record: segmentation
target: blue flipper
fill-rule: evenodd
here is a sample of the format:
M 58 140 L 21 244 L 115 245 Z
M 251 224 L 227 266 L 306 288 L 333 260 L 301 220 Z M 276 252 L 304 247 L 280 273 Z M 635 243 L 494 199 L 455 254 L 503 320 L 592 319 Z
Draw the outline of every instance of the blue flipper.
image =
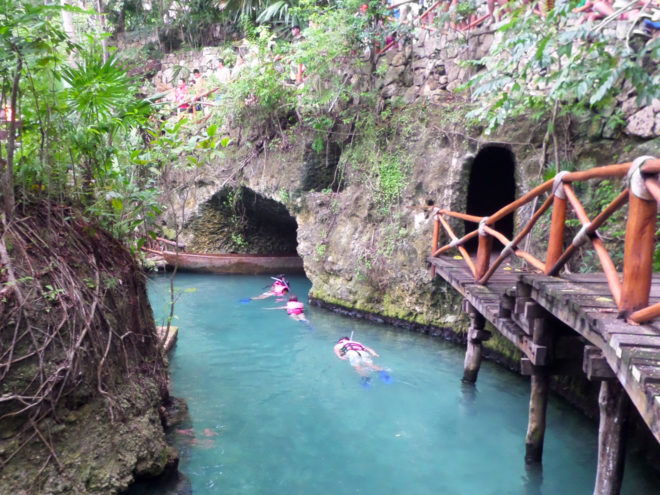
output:
M 653 21 L 649 19 L 644 19 L 644 23 L 647 28 L 650 29 L 660 29 L 660 21 Z
M 244 304 L 246 304 L 250 302 L 251 300 L 251 298 L 243 298 L 245 299 L 241 299 L 240 298 L 239 303 Z
M 366 389 L 368 389 L 372 388 L 371 378 L 369 377 L 362 377 L 360 381 L 360 386 Z
M 377 371 L 381 381 L 382 382 L 388 384 L 390 384 L 394 382 L 394 378 L 390 375 L 388 371 L 384 370 Z

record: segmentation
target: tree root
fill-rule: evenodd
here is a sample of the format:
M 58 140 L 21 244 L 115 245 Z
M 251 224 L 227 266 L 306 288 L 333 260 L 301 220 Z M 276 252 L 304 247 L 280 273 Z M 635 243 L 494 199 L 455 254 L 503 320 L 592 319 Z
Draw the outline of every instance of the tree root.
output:
M 110 421 L 123 414 L 117 398 L 127 377 L 135 373 L 149 375 L 166 392 L 167 379 L 150 312 L 139 300 L 144 294 L 144 285 L 136 285 L 135 277 L 140 271 L 130 253 L 107 233 L 83 220 L 70 208 L 44 203 L 25 207 L 26 217 L 10 221 L 2 214 L 0 238 L 0 423 L 9 418 L 23 423 L 16 449 L 0 457 L 0 469 L 37 437 L 49 452 L 40 473 L 52 462 L 63 468 L 55 450 L 53 440 L 43 434 L 42 421 L 49 417 L 57 421 L 58 411 L 71 401 L 75 404 L 90 400 L 92 396 L 103 397 L 107 402 Z

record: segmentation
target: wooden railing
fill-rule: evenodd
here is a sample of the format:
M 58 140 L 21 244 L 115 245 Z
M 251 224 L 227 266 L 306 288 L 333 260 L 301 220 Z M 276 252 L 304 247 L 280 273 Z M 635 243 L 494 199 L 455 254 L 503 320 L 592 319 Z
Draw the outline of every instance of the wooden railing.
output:
M 490 277 L 508 256 L 515 254 L 536 269 L 548 275 L 558 275 L 561 269 L 580 246 L 590 241 L 599 259 L 613 298 L 622 314 L 631 322 L 644 323 L 660 315 L 660 303 L 649 306 L 654 254 L 657 211 L 660 200 L 660 159 L 644 156 L 630 162 L 593 168 L 589 170 L 574 172 L 561 172 L 554 178 L 536 187 L 526 194 L 487 217 L 483 217 L 445 210 L 436 209 L 431 255 L 435 257 L 452 249 L 457 248 L 479 284 L 486 285 Z M 600 213 L 592 220 L 588 216 L 571 185 L 576 182 L 597 179 L 614 179 L 627 177 L 627 187 Z M 624 248 L 622 278 L 596 231 L 608 219 L 627 202 L 629 203 Z M 530 232 L 541 216 L 552 207 L 551 223 L 545 263 L 517 247 Z M 496 222 L 513 213 L 519 208 L 550 192 L 542 205 L 518 234 L 511 240 L 493 228 Z M 567 212 L 569 204 L 583 226 L 565 250 L 564 240 Z M 478 228 L 458 239 L 445 217 L 479 223 Z M 466 242 L 478 236 L 478 249 L 475 262 L 464 247 Z M 495 238 L 505 247 L 491 264 L 492 247 Z M 451 243 L 438 247 L 441 225 L 449 236 Z

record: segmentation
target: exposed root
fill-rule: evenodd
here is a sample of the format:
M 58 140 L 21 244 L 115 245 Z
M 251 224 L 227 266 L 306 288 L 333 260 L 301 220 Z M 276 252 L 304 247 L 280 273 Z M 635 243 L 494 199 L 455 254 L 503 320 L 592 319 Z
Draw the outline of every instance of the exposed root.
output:
M 140 271 L 129 252 L 107 233 L 90 224 L 68 207 L 46 204 L 25 206 L 26 217 L 9 221 L 3 216 L 0 237 L 0 424 L 23 425 L 16 449 L 0 457 L 0 470 L 26 445 L 37 436 L 50 452 L 42 470 L 52 461 L 62 470 L 62 465 L 40 422 L 47 418 L 58 420 L 58 411 L 64 407 L 74 409 L 94 396 L 105 397 L 111 421 L 123 413 L 116 398 L 127 378 L 135 374 L 151 376 L 161 385 L 162 394 L 166 394 L 166 377 L 149 308 L 144 302 L 144 282 L 135 283 Z

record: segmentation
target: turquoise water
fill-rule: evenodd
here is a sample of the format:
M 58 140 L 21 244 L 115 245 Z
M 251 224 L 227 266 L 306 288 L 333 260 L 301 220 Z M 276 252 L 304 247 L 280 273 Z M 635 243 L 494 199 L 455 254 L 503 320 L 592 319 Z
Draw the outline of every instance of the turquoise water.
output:
M 238 300 L 259 294 L 271 282 L 268 276 L 226 276 L 178 274 L 175 285 L 179 290 L 174 324 L 180 327 L 179 338 L 170 359 L 173 394 L 188 401 L 191 422 L 170 435 L 182 454 L 180 468 L 189 480 L 193 494 L 434 494 L 532 494 L 592 494 L 596 465 L 597 426 L 557 400 L 550 400 L 543 471 L 527 471 L 523 462 L 529 391 L 528 380 L 484 362 L 476 388 L 461 385 L 464 350 L 445 341 L 391 327 L 344 318 L 327 311 L 305 306 L 309 325 L 291 320 L 284 311 L 264 309 L 284 304 L 271 298 L 242 304 Z M 391 370 L 392 383 L 385 383 L 374 374 L 370 388 L 365 388 L 353 368 L 333 355 L 333 345 L 341 336 L 350 335 L 381 354 L 375 361 Z M 656 494 L 660 478 L 631 458 L 627 465 L 623 494 Z M 167 313 L 169 278 L 158 275 L 149 282 L 149 293 L 158 325 Z M 292 289 L 306 304 L 310 282 L 302 277 L 290 277 Z M 163 493 L 162 488 L 151 488 L 140 493 Z

